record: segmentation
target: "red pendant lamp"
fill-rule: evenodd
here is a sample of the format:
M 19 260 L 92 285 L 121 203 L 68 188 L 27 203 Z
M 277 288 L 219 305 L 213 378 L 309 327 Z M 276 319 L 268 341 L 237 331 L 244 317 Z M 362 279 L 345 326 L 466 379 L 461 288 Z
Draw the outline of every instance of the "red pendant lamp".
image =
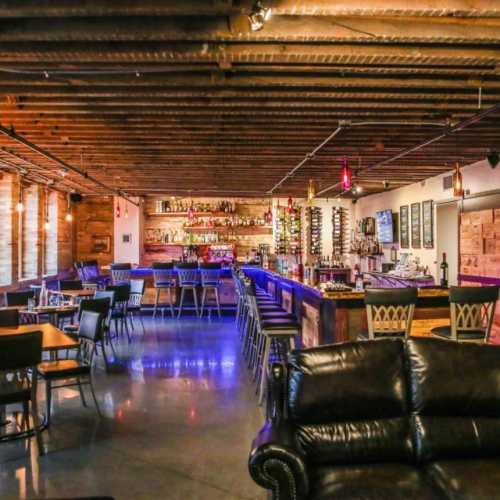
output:
M 463 180 L 459 165 L 457 161 L 455 171 L 452 178 L 453 186 L 453 193 L 454 197 L 462 197 L 464 193 L 463 184 Z
M 352 170 L 349 166 L 347 157 L 344 157 L 342 162 L 341 181 L 341 186 L 343 191 L 347 191 L 351 189 L 352 181 Z
M 287 210 L 289 214 L 293 213 L 293 200 L 291 196 L 288 199 L 287 206 Z
M 268 209 L 264 216 L 266 223 L 271 224 L 273 219 L 272 209 L 271 204 L 271 200 L 270 200 Z

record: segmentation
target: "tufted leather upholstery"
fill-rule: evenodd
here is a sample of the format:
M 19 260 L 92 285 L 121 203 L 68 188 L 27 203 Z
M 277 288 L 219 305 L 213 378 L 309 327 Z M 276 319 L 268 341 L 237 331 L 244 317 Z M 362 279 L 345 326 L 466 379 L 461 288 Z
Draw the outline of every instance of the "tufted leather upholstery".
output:
M 500 347 L 490 345 L 464 344 L 434 339 L 387 339 L 325 346 L 292 352 L 285 376 L 285 367 L 272 367 L 270 419 L 254 442 L 249 461 L 249 472 L 258 484 L 273 491 L 274 499 L 400 499 L 454 498 L 467 499 L 498 498 L 500 489 Z

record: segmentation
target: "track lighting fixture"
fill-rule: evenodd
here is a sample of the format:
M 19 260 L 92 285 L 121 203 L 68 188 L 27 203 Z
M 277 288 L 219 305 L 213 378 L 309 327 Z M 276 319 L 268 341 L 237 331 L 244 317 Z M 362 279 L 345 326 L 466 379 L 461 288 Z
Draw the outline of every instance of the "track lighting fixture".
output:
M 253 5 L 252 9 L 248 17 L 250 25 L 250 29 L 254 32 L 259 31 L 264 27 L 265 22 L 269 20 L 272 14 L 271 8 L 266 8 L 261 1 L 256 1 Z

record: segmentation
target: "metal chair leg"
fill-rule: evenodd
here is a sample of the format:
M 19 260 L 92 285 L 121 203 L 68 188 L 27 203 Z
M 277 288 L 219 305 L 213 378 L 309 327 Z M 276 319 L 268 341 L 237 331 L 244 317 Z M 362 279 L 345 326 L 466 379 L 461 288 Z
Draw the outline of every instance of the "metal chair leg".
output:
M 155 305 L 154 303 L 153 317 L 156 317 L 157 309 L 159 301 L 160 295 L 160 290 L 159 286 L 156 290 Z
M 51 418 L 51 395 L 52 391 L 50 379 L 45 381 L 46 387 L 46 408 L 47 428 L 50 424 Z M 32 376 L 36 376 L 35 374 Z
M 92 380 L 92 376 L 90 376 L 89 379 L 89 383 L 91 392 L 94 402 L 99 418 L 103 419 L 103 416 L 100 409 L 95 393 Z
M 181 314 L 183 306 L 184 296 L 185 292 L 185 288 L 183 286 L 181 289 L 181 295 L 180 300 L 178 313 L 177 317 L 179 318 Z
M 82 405 L 85 407 L 87 407 L 87 405 L 86 400 L 84 395 L 80 378 L 77 378 L 77 383 L 80 395 L 82 401 Z
M 214 289 L 217 308 L 219 318 L 221 318 L 221 309 L 219 295 L 219 291 L 217 285 Z
M 198 318 L 199 314 L 198 300 L 196 287 L 195 286 L 191 289 L 193 290 L 193 295 L 195 306 L 196 315 Z
M 201 308 L 200 317 L 203 317 L 204 310 L 206 298 L 207 290 L 207 289 L 204 285 L 202 295 Z
M 173 317 L 175 317 L 174 307 L 173 300 L 172 288 L 170 287 L 168 288 L 168 292 L 169 298 L 168 296 L 171 315 Z

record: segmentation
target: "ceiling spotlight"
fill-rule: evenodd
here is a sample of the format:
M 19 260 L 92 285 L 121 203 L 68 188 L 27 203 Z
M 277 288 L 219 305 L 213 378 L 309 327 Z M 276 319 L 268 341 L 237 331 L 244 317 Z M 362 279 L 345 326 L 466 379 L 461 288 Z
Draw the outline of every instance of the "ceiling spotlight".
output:
M 253 5 L 251 12 L 248 16 L 251 31 L 255 32 L 261 30 L 264 26 L 265 22 L 269 20 L 272 14 L 271 9 L 264 7 L 261 1 L 256 1 Z
M 358 185 L 355 186 L 354 185 L 352 189 L 353 193 L 358 194 L 362 193 L 363 189 L 362 186 Z
M 488 151 L 487 158 L 488 162 L 491 167 L 491 168 L 495 168 L 498 164 L 500 160 L 500 156 L 497 151 L 493 150 L 489 152 Z

